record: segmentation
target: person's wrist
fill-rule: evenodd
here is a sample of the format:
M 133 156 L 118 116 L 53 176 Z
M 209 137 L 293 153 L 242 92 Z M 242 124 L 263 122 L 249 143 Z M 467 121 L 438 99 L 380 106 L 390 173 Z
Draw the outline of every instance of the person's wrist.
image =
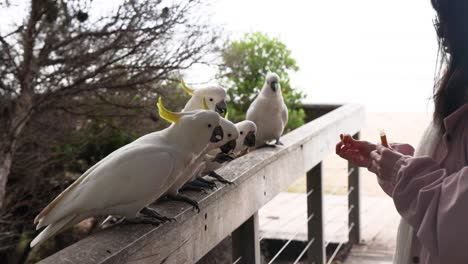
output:
M 396 184 L 398 180 L 398 175 L 400 170 L 403 165 L 407 160 L 408 159 L 412 157 L 408 156 L 405 156 L 405 155 L 401 157 L 401 158 L 396 161 L 392 169 L 392 176 L 391 174 L 392 184 Z

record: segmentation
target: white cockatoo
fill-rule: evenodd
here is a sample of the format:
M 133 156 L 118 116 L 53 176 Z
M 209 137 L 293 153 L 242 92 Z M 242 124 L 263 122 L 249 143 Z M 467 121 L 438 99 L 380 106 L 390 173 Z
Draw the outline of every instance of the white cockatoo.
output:
M 222 116 L 227 115 L 227 108 L 226 101 L 229 101 L 228 96 L 224 88 L 220 86 L 211 86 L 203 88 L 193 89 L 189 87 L 182 79 L 181 81 L 181 86 L 191 97 L 182 111 L 190 111 L 199 109 L 214 110 Z M 215 185 L 213 182 L 205 181 L 201 178 L 199 178 L 200 172 L 204 170 L 205 162 L 203 161 L 210 161 L 214 158 L 207 153 L 206 152 L 206 157 L 200 157 L 195 161 L 197 168 L 191 168 L 190 175 L 187 175 L 187 179 L 198 179 L 197 182 L 205 187 L 214 187 Z M 226 150 L 236 142 L 232 142 L 222 147 Z M 220 175 L 217 179 L 224 183 L 228 183 L 228 181 L 224 180 Z M 216 151 L 216 147 L 213 145 L 209 151 L 211 152 Z M 224 134 L 228 139 L 231 133 L 228 132 Z M 189 201 L 192 205 L 196 206 L 195 202 Z M 180 186 L 179 182 L 174 186 Z
M 236 125 L 227 119 L 220 119 L 220 125 L 223 129 L 225 136 L 221 142 L 210 144 L 214 146 L 207 154 L 204 159 L 205 163 L 202 172 L 197 176 L 201 179 L 201 177 L 207 175 L 214 178 L 223 183 L 232 184 L 220 175 L 214 172 L 218 168 L 222 167 L 223 163 L 233 160 L 234 151 L 237 145 L 237 140 L 240 135 L 240 133 Z
M 198 154 L 210 143 L 215 143 L 223 140 L 223 131 L 219 125 L 220 117 L 216 112 L 203 110 L 181 113 L 170 112 L 163 106 L 160 98 L 158 105 L 160 117 L 173 123 L 168 129 L 148 134 L 113 152 L 88 170 L 71 185 L 51 202 L 35 219 L 34 223 L 37 224 L 37 229 L 47 226 L 31 243 L 31 248 L 64 229 L 92 216 L 118 215 L 132 220 L 136 223 L 158 223 L 167 219 L 152 209 L 146 207 L 167 192 L 183 171 Z
M 237 158 L 245 153 L 250 148 L 255 146 L 256 136 L 256 126 L 253 122 L 248 120 L 244 120 L 235 124 L 236 127 L 239 134 L 235 144 L 231 144 L 228 149 L 226 146 L 229 144 L 223 145 L 225 146 L 224 150 L 221 148 L 210 152 L 207 159 L 205 161 L 206 165 L 201 175 L 208 175 L 215 178 L 219 179 L 220 175 L 214 172 L 224 166 L 227 162 Z
M 249 107 L 246 115 L 246 119 L 254 122 L 257 126 L 256 143 L 256 147 L 267 146 L 275 146 L 267 143 L 275 139 L 277 145 L 282 145 L 280 138 L 288 121 L 288 109 L 284 102 L 280 85 L 280 80 L 278 75 L 274 73 L 268 73 L 263 87 L 259 94 Z
M 220 148 L 223 153 L 230 153 L 236 146 L 236 141 L 239 136 L 239 132 L 234 124 L 227 119 L 221 118 L 219 124 L 223 131 L 223 140 L 213 143 L 208 144 L 207 146 L 197 158 L 193 160 L 191 166 L 186 171 L 186 175 L 174 184 L 171 188 L 169 194 L 169 198 L 177 194 L 180 189 L 191 180 L 195 180 L 197 179 L 202 182 L 194 185 L 201 186 L 205 187 L 213 187 L 216 185 L 212 182 L 206 181 L 199 177 L 206 175 L 201 173 L 205 171 L 206 163 L 211 161 L 216 158 L 209 154 L 214 152 L 216 154 Z M 224 183 L 231 183 L 222 177 L 216 174 L 217 175 L 210 175 Z M 207 110 L 208 106 L 206 100 L 203 98 L 203 108 Z M 190 203 L 195 206 L 193 202 Z
M 194 89 L 187 86 L 185 82 L 181 79 L 181 86 L 191 97 L 184 107 L 183 111 L 191 111 L 200 109 L 204 109 L 204 105 L 203 100 L 205 98 L 208 109 L 216 112 L 223 116 L 227 113 L 227 106 L 226 101 L 229 99 L 224 88 L 220 86 L 211 86 L 202 88 Z
M 240 122 L 236 123 L 236 126 L 239 132 L 239 136 L 236 143 L 236 146 L 233 152 L 234 152 L 235 157 L 239 157 L 239 156 L 250 148 L 255 146 L 256 142 L 256 139 L 257 127 L 255 123 L 249 120 L 245 120 Z

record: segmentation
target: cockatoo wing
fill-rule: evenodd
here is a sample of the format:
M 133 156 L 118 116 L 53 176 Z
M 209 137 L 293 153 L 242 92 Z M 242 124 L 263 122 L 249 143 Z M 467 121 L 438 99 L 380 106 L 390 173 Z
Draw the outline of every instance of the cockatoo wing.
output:
M 251 103 L 251 104 L 248 109 L 246 115 L 246 119 L 249 120 L 253 121 L 255 124 L 255 120 L 258 119 L 259 111 L 257 111 L 258 97 Z
M 172 181 L 170 187 L 167 192 L 168 194 L 173 195 L 177 195 L 180 188 L 186 183 L 191 180 L 196 178 L 205 166 L 201 167 L 201 164 L 204 164 L 204 160 L 207 152 L 208 152 L 208 146 L 206 146 L 204 150 L 203 150 L 198 154 L 191 157 L 189 162 L 181 166 L 184 168 L 175 175 L 176 180 Z
M 169 149 L 147 144 L 143 145 L 129 145 L 123 150 L 108 158 L 97 166 L 92 168 L 84 174 L 60 195 L 37 216 L 38 227 L 51 224 L 71 214 L 88 214 L 92 215 L 107 214 L 125 214 L 124 209 L 128 205 L 141 203 L 142 207 L 164 193 L 170 184 L 170 180 L 174 173 L 176 161 Z
M 281 114 L 284 127 L 286 127 L 286 126 L 288 122 L 288 111 L 287 107 L 283 102 L 283 107 L 282 112 Z

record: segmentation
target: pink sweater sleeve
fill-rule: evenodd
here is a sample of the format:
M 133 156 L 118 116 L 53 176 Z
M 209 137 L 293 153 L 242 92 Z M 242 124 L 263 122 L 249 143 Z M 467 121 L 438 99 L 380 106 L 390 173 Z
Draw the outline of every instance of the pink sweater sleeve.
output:
M 393 190 L 393 197 L 395 205 L 401 215 L 414 229 L 421 244 L 434 256 L 438 256 L 442 259 L 449 259 L 455 263 L 465 263 L 468 258 L 468 251 L 466 247 L 468 243 L 468 165 L 460 170 L 449 175 L 446 169 L 441 168 L 438 163 L 429 157 L 408 158 L 404 157 L 395 165 L 396 171 L 395 186 Z

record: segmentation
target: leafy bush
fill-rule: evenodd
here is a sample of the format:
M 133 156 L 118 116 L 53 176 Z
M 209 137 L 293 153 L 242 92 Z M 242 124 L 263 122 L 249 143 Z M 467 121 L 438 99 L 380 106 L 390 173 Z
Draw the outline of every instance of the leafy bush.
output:
M 236 122 L 245 119 L 245 114 L 249 106 L 261 89 L 264 83 L 267 72 L 274 72 L 278 74 L 281 80 L 281 86 L 285 102 L 289 110 L 289 121 L 287 126 L 287 130 L 291 130 L 304 124 L 305 113 L 300 107 L 300 101 L 305 97 L 303 93 L 292 88 L 290 84 L 289 72 L 294 72 L 299 70 L 295 60 L 291 56 L 291 51 L 278 38 L 271 38 L 267 35 L 263 33 L 257 32 L 258 33 L 246 34 L 243 39 L 226 43 L 221 53 L 223 62 L 219 69 L 218 76 L 222 81 L 224 86 L 228 87 L 228 93 L 231 98 L 229 105 L 229 115 L 232 120 Z

